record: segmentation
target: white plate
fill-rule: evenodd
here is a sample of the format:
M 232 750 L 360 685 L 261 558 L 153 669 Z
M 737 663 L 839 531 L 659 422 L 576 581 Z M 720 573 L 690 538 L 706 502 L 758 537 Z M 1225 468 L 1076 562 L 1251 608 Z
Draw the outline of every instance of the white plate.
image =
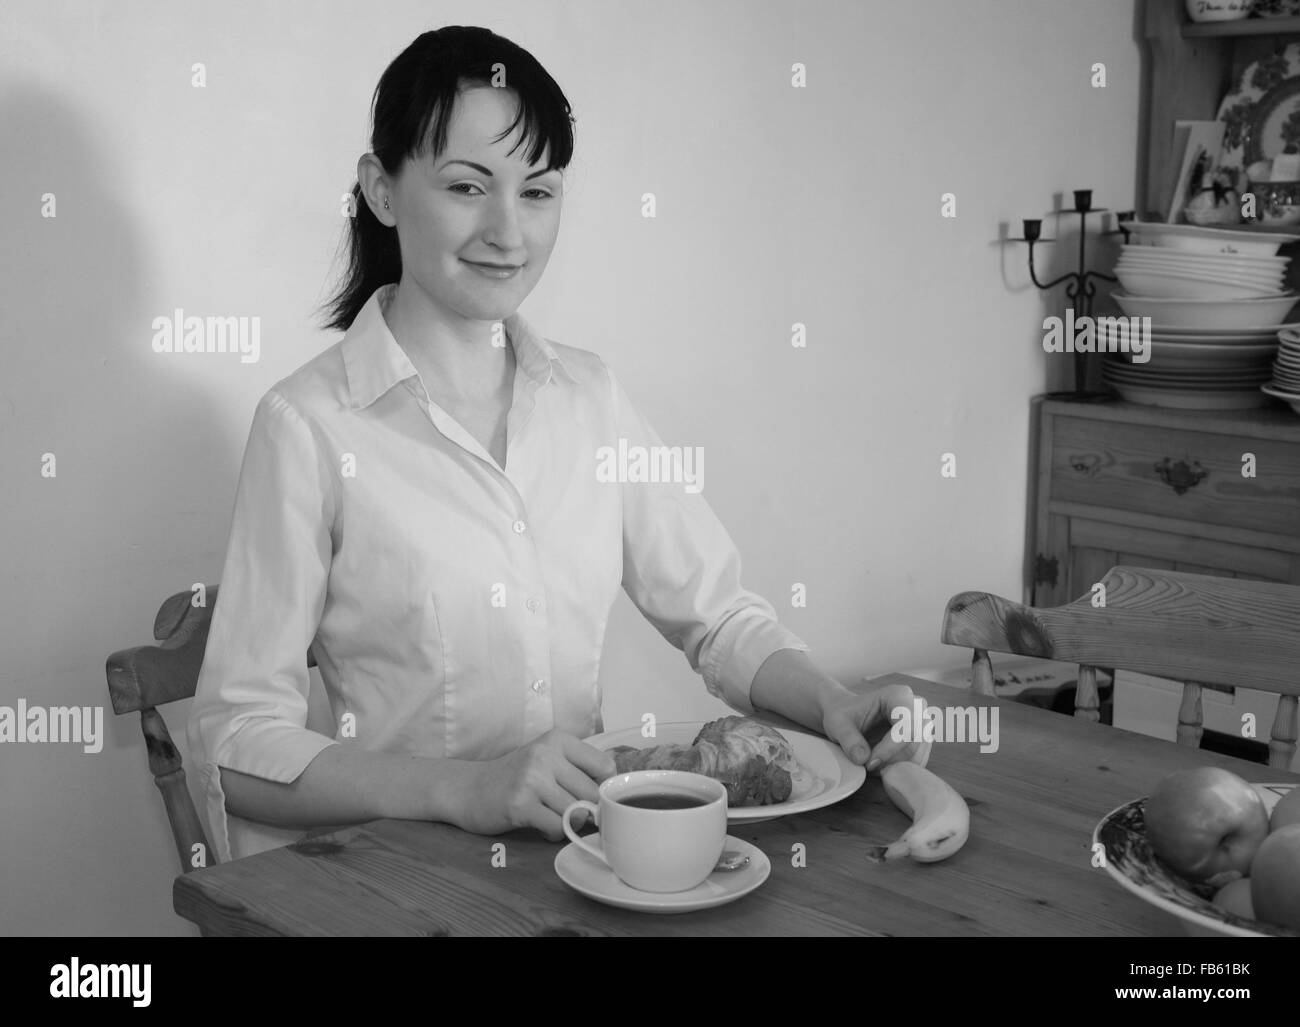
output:
M 1229 345 L 1219 344 L 1185 343 L 1178 341 L 1152 339 L 1151 344 L 1151 357 L 1148 365 L 1161 363 L 1213 367 L 1246 367 L 1269 363 L 1278 352 L 1277 345 L 1269 343 Z
M 1212 348 L 1221 347 L 1231 350 L 1262 350 L 1265 346 L 1277 351 L 1278 341 L 1266 330 L 1257 335 L 1180 335 L 1175 331 L 1151 331 L 1151 341 L 1163 343 L 1167 346 L 1185 346 L 1190 350 L 1199 350 L 1206 347 Z
M 1261 277 L 1272 278 L 1285 276 L 1287 268 L 1287 258 L 1267 258 L 1278 263 L 1243 262 L 1238 258 L 1218 257 L 1187 259 L 1190 255 L 1148 247 L 1140 247 L 1141 252 L 1129 251 L 1118 257 L 1117 266 L 1138 265 L 1158 267 L 1178 273 L 1201 275 L 1208 273 L 1250 277 Z
M 1222 253 L 1246 256 L 1274 256 L 1283 243 L 1300 241 L 1300 235 L 1277 233 L 1257 233 L 1189 225 L 1132 221 L 1125 226 L 1141 238 L 1150 238 L 1156 246 L 1196 253 Z
M 1134 296 L 1157 298 L 1175 298 L 1199 300 L 1228 300 L 1278 297 L 1282 291 L 1270 285 L 1242 285 L 1222 281 L 1211 282 L 1206 280 L 1147 271 L 1117 269 L 1116 274 L 1124 288 Z
M 1248 392 L 1272 381 L 1272 375 L 1265 375 L 1246 379 L 1226 381 L 1204 380 L 1200 379 L 1190 380 L 1174 378 L 1152 378 L 1148 379 L 1108 375 L 1103 377 L 1108 383 L 1130 387 L 1157 389 L 1161 391 L 1186 393 L 1191 392 L 1201 393 Z
M 1267 273 L 1253 274 L 1242 272 L 1221 271 L 1217 269 L 1189 268 L 1150 261 L 1121 259 L 1115 266 L 1116 275 L 1147 273 L 1173 276 L 1201 282 L 1221 283 L 1266 288 L 1272 292 L 1279 293 L 1285 291 L 1282 287 L 1286 276 L 1282 273 Z
M 1166 385 L 1173 389 L 1186 389 L 1193 386 L 1208 389 L 1242 389 L 1268 381 L 1273 374 L 1273 369 L 1267 367 L 1238 373 L 1234 370 L 1154 369 L 1148 364 L 1106 364 L 1102 373 L 1116 381 L 1129 382 L 1133 385 Z
M 1155 323 L 1153 318 L 1152 329 L 1152 338 L 1160 338 L 1190 341 L 1201 340 L 1226 342 L 1249 341 L 1253 342 L 1272 341 L 1283 338 L 1283 333 L 1300 330 L 1300 323 L 1259 327 L 1207 328 L 1200 328 L 1193 326 L 1169 326 Z
M 1198 894 L 1190 883 L 1170 871 L 1152 852 L 1146 834 L 1144 798 L 1124 804 L 1102 818 L 1094 830 L 1092 844 L 1103 846 L 1105 857 L 1103 867 L 1122 887 L 1149 903 L 1179 918 L 1188 934 L 1244 936 L 1291 935 L 1296 933 L 1232 915 L 1216 906 L 1203 894 Z M 1270 812 L 1283 795 L 1296 786 L 1287 784 L 1253 784 Z M 1209 888 L 1196 886 L 1204 894 Z
M 580 893 L 594 900 L 621 908 L 660 914 L 683 913 L 725 904 L 752 892 L 766 880 L 771 870 L 770 860 L 760 849 L 744 841 L 728 835 L 724 848 L 738 850 L 750 857 L 750 862 L 738 871 L 714 871 L 701 885 L 687 891 L 671 893 L 651 893 L 632 888 L 619 879 L 608 866 L 575 844 L 570 843 L 557 854 L 553 868 L 562 881 Z
M 1253 256 L 1200 253 L 1176 250 L 1163 246 L 1127 244 L 1121 246 L 1121 259 L 1134 258 L 1155 260 L 1189 266 L 1220 266 L 1259 270 L 1284 270 L 1291 259 L 1285 256 Z
M 1272 385 L 1263 385 L 1260 390 L 1267 395 L 1282 400 L 1288 404 L 1295 413 L 1300 414 L 1300 391 L 1290 391 L 1279 389 Z
M 1194 261 L 1157 256 L 1158 251 L 1153 248 L 1144 248 L 1148 253 L 1125 253 L 1117 261 L 1118 267 L 1143 265 L 1189 275 L 1222 274 L 1252 278 L 1283 278 L 1286 272 L 1285 258 L 1278 258 L 1282 264 L 1259 266 L 1252 264 L 1243 264 L 1229 258 L 1211 258 L 1201 261 Z
M 1138 377 L 1164 377 L 1180 379 L 1203 379 L 1207 380 L 1230 378 L 1244 379 L 1264 377 L 1271 372 L 1274 363 L 1266 359 L 1258 360 L 1251 364 L 1238 363 L 1208 367 L 1198 367 L 1176 364 L 1167 366 L 1158 356 L 1145 363 L 1127 362 L 1117 355 L 1106 358 L 1102 365 L 1106 372 Z
M 728 808 L 729 824 L 760 822 L 787 815 L 806 812 L 835 803 L 853 794 L 865 782 L 866 770 L 848 759 L 840 747 L 820 737 L 785 728 L 777 728 L 790 743 L 796 759 L 809 776 L 808 781 L 797 783 L 788 801 L 764 806 Z M 654 738 L 643 738 L 640 727 L 608 732 L 585 739 L 593 747 L 604 750 L 623 745 L 639 748 L 646 748 L 661 744 L 691 745 L 703 725 L 702 721 L 690 723 L 659 723 Z
M 1178 299 L 1132 296 L 1114 291 L 1111 296 L 1127 316 L 1151 316 L 1153 325 L 1158 322 L 1163 327 L 1193 327 L 1205 330 L 1235 331 L 1248 327 L 1275 330 L 1300 299 L 1294 292 L 1279 298 L 1219 300 Z
M 1115 274 L 1123 284 L 1127 279 L 1137 275 L 1158 275 L 1162 277 L 1171 277 L 1202 285 L 1228 285 L 1255 290 L 1260 294 L 1279 295 L 1287 291 L 1285 284 L 1285 276 L 1278 275 L 1262 276 L 1250 276 L 1176 269 L 1161 266 L 1132 263 L 1122 263 L 1115 266 Z M 1125 289 L 1133 295 L 1153 295 L 1152 290 L 1125 285 Z
M 1268 399 L 1254 389 L 1230 390 L 1169 390 L 1115 382 L 1111 385 L 1123 398 L 1133 403 L 1172 409 L 1193 410 L 1226 410 L 1249 409 L 1265 405 Z

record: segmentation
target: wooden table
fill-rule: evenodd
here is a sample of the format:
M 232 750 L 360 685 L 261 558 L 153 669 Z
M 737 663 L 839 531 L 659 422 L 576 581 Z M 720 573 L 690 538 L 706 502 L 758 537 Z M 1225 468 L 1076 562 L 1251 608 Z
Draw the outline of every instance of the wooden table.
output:
M 845 801 L 813 812 L 728 830 L 762 849 L 772 861 L 771 877 L 756 891 L 728 905 L 686 914 L 654 915 L 611 908 L 571 891 L 552 867 L 561 847 L 528 830 L 484 838 L 447 825 L 397 820 L 376 821 L 175 878 L 175 912 L 218 935 L 705 935 L 1044 935 L 1177 936 L 1183 933 L 1176 919 L 1133 896 L 1091 863 L 1090 838 L 1099 818 L 1126 801 L 1147 794 L 1159 778 L 1176 769 L 1213 763 L 1252 781 L 1298 781 L 1294 774 L 1035 708 L 905 676 L 888 674 L 870 685 L 903 681 L 933 704 L 1000 707 L 1000 749 L 981 755 L 977 743 L 936 743 L 929 766 L 964 795 L 971 808 L 971 838 L 960 852 L 941 864 L 874 863 L 865 856 L 870 846 L 894 841 L 908 827 L 908 819 L 889 802 L 876 774 Z M 495 843 L 505 843 L 506 867 L 492 866 Z M 806 867 L 791 865 L 795 842 L 806 848 Z

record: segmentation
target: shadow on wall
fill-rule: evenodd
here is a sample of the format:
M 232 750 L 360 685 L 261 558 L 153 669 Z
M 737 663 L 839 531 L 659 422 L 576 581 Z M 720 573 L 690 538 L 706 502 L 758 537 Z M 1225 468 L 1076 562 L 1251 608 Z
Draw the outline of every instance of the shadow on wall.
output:
M 0 463 L 0 568 L 0 647 L 6 654 L 0 705 L 103 705 L 103 750 L 95 755 L 71 745 L 0 745 L 0 823 L 6 824 L 3 858 L 7 880 L 23 882 L 1 899 L 0 922 L 10 934 L 193 933 L 171 910 L 170 883 L 177 870 L 168 824 L 147 766 L 138 716 L 113 716 L 106 689 L 104 659 L 114 650 L 151 641 L 153 618 L 163 597 L 220 574 L 243 441 L 222 437 L 221 426 L 229 417 L 201 375 L 152 351 L 152 318 L 190 305 L 182 295 L 160 295 L 154 281 L 172 273 L 146 247 L 146 221 L 185 231 L 164 209 L 139 210 L 133 203 L 164 205 L 175 195 L 165 132 L 148 138 L 136 164 L 114 166 L 95 121 L 42 83 L 0 82 L 0 137 L 13 141 L 6 164 L 6 247 L 0 247 L 0 306 L 4 311 L 5 374 L 0 377 Z M 190 281 L 220 277 L 196 226 Z M 188 701 L 163 709 L 173 737 L 183 745 Z M 45 453 L 54 454 L 56 477 L 41 475 Z

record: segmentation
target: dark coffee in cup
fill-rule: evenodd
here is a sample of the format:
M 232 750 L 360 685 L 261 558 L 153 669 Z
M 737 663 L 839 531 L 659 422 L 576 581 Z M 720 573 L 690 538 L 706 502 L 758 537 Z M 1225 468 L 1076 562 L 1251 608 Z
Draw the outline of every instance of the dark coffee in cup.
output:
M 688 793 L 670 792 L 648 792 L 640 794 L 620 797 L 616 801 L 623 805 L 642 809 L 665 810 L 676 810 L 702 807 L 714 800 Z

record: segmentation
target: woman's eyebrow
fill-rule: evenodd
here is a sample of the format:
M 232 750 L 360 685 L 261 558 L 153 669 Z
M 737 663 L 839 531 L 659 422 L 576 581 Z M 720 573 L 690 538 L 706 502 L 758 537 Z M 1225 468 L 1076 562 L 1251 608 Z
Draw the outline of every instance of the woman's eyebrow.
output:
M 444 170 L 448 165 L 457 163 L 466 165 L 489 177 L 494 177 L 492 172 L 486 167 L 480 164 L 460 159 L 453 159 L 446 162 L 437 170 Z M 540 177 L 557 169 L 544 169 L 530 174 L 526 176 L 525 181 Z

